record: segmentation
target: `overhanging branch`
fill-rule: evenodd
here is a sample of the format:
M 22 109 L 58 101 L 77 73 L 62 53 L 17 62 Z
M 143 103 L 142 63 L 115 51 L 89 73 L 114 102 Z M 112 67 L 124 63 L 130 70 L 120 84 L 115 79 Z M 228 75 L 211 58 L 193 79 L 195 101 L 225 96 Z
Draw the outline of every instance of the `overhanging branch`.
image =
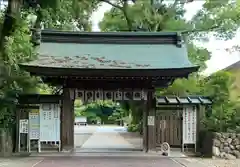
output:
M 220 27 L 217 25 L 215 25 L 209 28 L 203 29 L 195 29 L 183 31 L 182 30 L 182 34 L 197 33 L 198 32 L 211 31 L 216 29 Z
M 103 2 L 108 4 L 112 6 L 121 10 L 123 10 L 123 7 L 119 5 L 115 4 L 111 2 L 109 1 L 111 0 L 100 0 L 100 2 Z
M 128 27 L 128 31 L 132 31 L 133 27 L 132 26 L 132 22 L 127 12 L 128 2 L 126 1 L 123 2 L 123 6 L 118 5 L 113 3 L 109 0 L 100 0 L 100 2 L 103 2 L 108 4 L 111 5 L 111 6 L 121 10 L 122 11 L 127 23 Z

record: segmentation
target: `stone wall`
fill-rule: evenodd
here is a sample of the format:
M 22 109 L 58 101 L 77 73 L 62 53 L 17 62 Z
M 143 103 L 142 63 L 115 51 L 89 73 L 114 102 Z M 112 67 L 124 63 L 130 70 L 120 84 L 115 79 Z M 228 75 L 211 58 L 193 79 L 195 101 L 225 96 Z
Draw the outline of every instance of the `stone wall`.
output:
M 230 133 L 214 133 L 213 136 L 213 140 L 212 153 L 214 157 L 225 159 L 235 159 L 239 158 L 240 160 L 240 134 Z

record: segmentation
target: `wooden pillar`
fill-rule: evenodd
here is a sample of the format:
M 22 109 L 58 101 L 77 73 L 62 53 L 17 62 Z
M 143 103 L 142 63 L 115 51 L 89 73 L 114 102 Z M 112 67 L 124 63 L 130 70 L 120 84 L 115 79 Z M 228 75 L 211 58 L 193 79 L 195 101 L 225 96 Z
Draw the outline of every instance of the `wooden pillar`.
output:
M 155 98 L 153 98 L 153 91 L 149 91 L 147 96 L 147 100 L 145 103 L 145 109 L 143 115 L 143 147 L 145 152 L 154 151 L 156 151 L 156 132 L 155 117 L 156 113 L 155 106 Z
M 143 151 L 147 152 L 148 150 L 148 129 L 147 122 L 148 112 L 147 105 L 147 101 L 144 101 L 144 105 L 143 116 Z
M 148 92 L 147 109 L 148 107 L 148 127 L 147 125 L 148 129 L 148 151 L 156 151 L 156 127 L 155 123 L 156 109 L 155 111 L 156 105 L 155 98 L 153 96 L 154 90 L 153 92 L 152 90 Z
M 68 88 L 63 88 L 63 97 L 61 111 L 61 141 L 62 151 L 73 151 L 74 147 L 74 101 L 73 90 L 72 90 Z

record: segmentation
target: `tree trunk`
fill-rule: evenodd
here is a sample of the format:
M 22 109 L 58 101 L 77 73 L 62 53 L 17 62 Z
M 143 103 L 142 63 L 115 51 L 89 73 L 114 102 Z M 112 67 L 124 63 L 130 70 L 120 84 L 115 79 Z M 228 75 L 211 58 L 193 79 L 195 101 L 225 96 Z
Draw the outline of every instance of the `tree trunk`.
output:
M 0 156 L 3 157 L 8 157 L 12 155 L 13 147 L 12 139 L 10 130 L 8 129 L 1 129 L 0 132 L 0 143 L 1 141 L 0 148 Z
M 0 49 L 2 52 L 2 56 L 3 60 L 7 60 L 5 53 L 5 48 L 4 48 L 6 40 L 5 39 L 11 35 L 15 30 L 15 25 L 18 17 L 20 17 L 20 9 L 22 0 L 8 0 L 8 4 L 7 9 L 5 13 L 4 20 L 1 30 L 0 43 Z

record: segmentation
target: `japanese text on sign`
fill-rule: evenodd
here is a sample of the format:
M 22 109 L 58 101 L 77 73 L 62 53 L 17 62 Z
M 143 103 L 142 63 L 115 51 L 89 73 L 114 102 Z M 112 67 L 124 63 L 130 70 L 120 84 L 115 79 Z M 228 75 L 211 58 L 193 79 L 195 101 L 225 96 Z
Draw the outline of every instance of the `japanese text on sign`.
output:
M 21 119 L 19 122 L 19 129 L 20 133 L 28 133 L 28 120 L 26 119 Z
M 184 108 L 183 113 L 183 143 L 186 144 L 195 144 L 196 142 L 196 121 L 197 123 L 196 114 L 196 109 L 192 107 L 186 107 L 188 108 Z
M 37 109 L 38 110 L 33 110 L 30 112 L 29 113 L 29 134 L 30 132 L 29 137 L 31 139 L 39 139 L 40 133 L 40 123 L 39 110 Z

